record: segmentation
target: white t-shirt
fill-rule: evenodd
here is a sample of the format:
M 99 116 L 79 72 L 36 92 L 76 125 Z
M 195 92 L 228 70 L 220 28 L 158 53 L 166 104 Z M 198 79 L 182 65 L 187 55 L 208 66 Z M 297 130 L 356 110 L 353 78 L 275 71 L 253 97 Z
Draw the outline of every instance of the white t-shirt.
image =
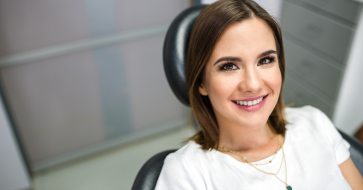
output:
M 261 164 L 272 158 L 272 156 L 254 163 L 259 168 L 265 171 L 277 171 L 281 163 L 284 151 L 286 162 L 286 172 L 283 164 L 278 176 L 281 180 L 276 179 L 276 177 L 262 173 L 252 166 L 237 160 L 231 156 L 213 149 L 209 151 L 202 150 L 198 144 L 193 141 L 189 142 L 177 151 L 167 156 L 156 186 L 156 190 L 218 190 L 285 190 L 287 186 L 281 181 L 285 181 L 285 174 L 287 173 L 287 184 L 291 186 L 293 190 L 318 190 L 327 189 L 342 190 L 351 189 L 342 174 L 338 165 L 350 157 L 349 149 L 349 145 L 340 135 L 332 123 L 322 112 L 315 108 L 310 106 L 298 108 L 286 108 L 287 129 L 283 148 L 278 151 L 270 164 Z

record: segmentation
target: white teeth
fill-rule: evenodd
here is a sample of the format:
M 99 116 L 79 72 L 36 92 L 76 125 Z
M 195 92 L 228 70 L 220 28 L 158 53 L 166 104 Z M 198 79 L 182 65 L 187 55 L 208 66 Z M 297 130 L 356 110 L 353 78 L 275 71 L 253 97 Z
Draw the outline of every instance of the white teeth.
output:
M 246 106 L 253 106 L 258 104 L 262 101 L 263 97 L 261 97 L 257 99 L 252 101 L 240 101 L 238 100 L 235 102 L 239 105 Z

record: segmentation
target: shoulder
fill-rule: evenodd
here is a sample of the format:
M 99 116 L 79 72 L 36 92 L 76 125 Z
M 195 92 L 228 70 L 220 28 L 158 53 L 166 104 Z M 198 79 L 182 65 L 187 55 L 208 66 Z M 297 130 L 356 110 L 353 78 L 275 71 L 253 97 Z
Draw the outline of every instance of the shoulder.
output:
M 332 122 L 323 112 L 316 108 L 311 106 L 304 106 L 297 108 L 286 108 L 285 111 L 287 122 L 286 129 L 287 127 L 287 136 L 289 136 L 296 141 L 301 140 L 300 144 L 307 144 L 311 143 L 315 146 L 321 145 L 321 147 L 327 150 L 331 150 L 336 157 L 337 162 L 341 163 L 349 157 L 349 150 L 348 152 L 349 145 L 342 137 L 335 126 Z
M 169 154 L 166 158 L 158 180 L 156 188 L 157 190 L 176 189 L 203 189 L 203 167 L 201 164 L 208 162 L 203 161 L 205 158 L 206 151 L 202 150 L 199 145 L 192 141 L 190 141 L 180 149 L 173 153 Z
M 309 126 L 314 128 L 316 127 L 328 125 L 332 125 L 331 121 L 330 120 L 323 112 L 316 108 L 312 106 L 305 106 L 301 107 L 293 107 L 295 108 L 289 107 L 285 108 L 285 114 L 287 121 L 287 128 L 294 128 L 304 126 L 304 128 L 309 127 Z
M 201 174 L 203 170 L 205 164 L 208 163 L 208 152 L 210 151 L 203 150 L 200 145 L 193 141 L 189 141 L 188 143 L 179 149 L 175 152 L 168 155 L 165 160 L 164 163 L 163 169 L 168 170 L 176 171 L 180 171 L 180 173 L 189 174 L 193 173 L 194 174 Z
M 286 128 L 287 128 L 287 132 L 290 136 L 294 136 L 294 138 L 301 138 L 308 139 L 315 137 L 316 139 L 327 138 L 331 138 L 328 136 L 336 136 L 332 134 L 336 132 L 336 128 L 327 116 L 323 112 L 316 108 L 312 106 L 302 106 L 304 107 L 290 108 L 286 108 L 285 111 L 287 123 Z
M 318 109 L 312 106 L 308 105 L 307 106 L 299 107 L 286 107 L 285 109 L 285 113 L 288 121 L 295 121 L 303 119 L 313 120 L 322 117 L 326 117 L 324 113 Z
M 189 142 L 175 152 L 168 155 L 165 160 L 164 164 L 172 166 L 172 165 L 176 165 L 180 166 L 180 164 L 188 166 L 197 165 L 199 164 L 197 163 L 206 158 L 206 151 L 201 148 L 201 146 L 193 141 L 189 141 Z

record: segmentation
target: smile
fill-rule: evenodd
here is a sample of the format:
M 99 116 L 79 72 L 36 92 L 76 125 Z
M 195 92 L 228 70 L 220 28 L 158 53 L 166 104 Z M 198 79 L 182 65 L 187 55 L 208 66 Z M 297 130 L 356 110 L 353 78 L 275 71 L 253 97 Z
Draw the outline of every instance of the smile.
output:
M 233 102 L 238 105 L 243 106 L 253 106 L 257 105 L 263 101 L 263 99 L 267 96 L 261 96 L 252 100 L 234 100 Z

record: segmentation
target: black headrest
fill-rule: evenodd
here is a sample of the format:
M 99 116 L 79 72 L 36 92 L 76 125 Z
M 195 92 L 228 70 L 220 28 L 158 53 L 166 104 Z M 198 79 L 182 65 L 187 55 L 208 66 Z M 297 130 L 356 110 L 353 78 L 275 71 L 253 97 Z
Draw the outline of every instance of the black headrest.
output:
M 163 61 L 165 73 L 170 86 L 172 90 L 181 103 L 188 106 L 189 102 L 187 93 L 185 73 L 186 49 L 188 42 L 190 33 L 195 19 L 199 14 L 202 9 L 206 5 L 198 5 L 187 9 L 180 13 L 173 21 L 169 27 L 164 41 L 163 52 Z

